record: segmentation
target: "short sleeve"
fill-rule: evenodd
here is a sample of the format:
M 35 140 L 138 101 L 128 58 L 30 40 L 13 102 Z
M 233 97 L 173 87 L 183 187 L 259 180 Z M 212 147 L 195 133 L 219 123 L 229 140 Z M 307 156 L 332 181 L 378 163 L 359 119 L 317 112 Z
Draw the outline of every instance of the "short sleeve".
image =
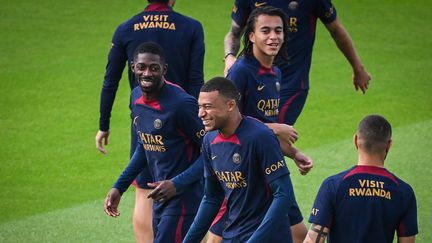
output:
M 316 11 L 315 9 L 318 18 L 325 24 L 331 23 L 332 22 L 336 19 L 337 15 L 336 9 L 332 3 L 331 0 L 317 0 Z
M 397 232 L 398 237 L 406 237 L 416 235 L 418 232 L 417 212 L 417 208 L 415 195 L 411 187 L 410 186 L 408 192 L 405 198 L 407 201 L 407 209 L 403 216 L 402 217 L 398 225 Z
M 255 144 L 255 154 L 261 170 L 262 170 L 266 179 L 267 183 L 270 183 L 276 179 L 284 175 L 289 174 L 288 168 L 287 167 L 281 150 L 280 145 L 275 135 L 268 128 L 268 132 L 262 133 L 259 140 Z
M 334 190 L 330 179 L 326 179 L 322 184 L 315 199 L 313 207 L 309 218 L 309 222 L 315 224 L 330 228 L 332 220 L 333 210 L 332 202 L 332 198 L 334 198 Z
M 240 26 L 245 26 L 251 10 L 248 6 L 248 0 L 235 0 L 231 15 L 232 20 L 238 24 Z

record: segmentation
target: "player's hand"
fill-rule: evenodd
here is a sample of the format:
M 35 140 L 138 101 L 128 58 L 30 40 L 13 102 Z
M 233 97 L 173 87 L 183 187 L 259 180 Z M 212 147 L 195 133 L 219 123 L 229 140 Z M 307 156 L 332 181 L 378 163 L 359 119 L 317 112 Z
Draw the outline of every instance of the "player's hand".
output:
M 99 130 L 96 135 L 95 139 L 96 145 L 96 147 L 101 153 L 106 154 L 106 151 L 103 145 L 104 144 L 105 146 L 108 145 L 108 139 L 110 132 L 111 131 L 103 131 Z
M 120 202 L 121 196 L 121 195 L 118 189 L 116 188 L 112 188 L 108 194 L 105 200 L 104 207 L 104 212 L 109 216 L 113 217 L 117 217 L 121 214 L 120 213 L 118 210 L 118 206 Z
M 224 76 L 226 77 L 229 70 L 236 61 L 238 59 L 233 55 L 228 55 L 225 59 L 224 63 L 225 61 Z
M 302 175 L 305 175 L 311 170 L 313 166 L 313 162 L 311 158 L 299 151 L 297 151 L 293 159 L 297 166 L 299 170 Z
M 359 69 L 354 71 L 353 76 L 353 83 L 356 91 L 361 90 L 363 94 L 365 94 L 367 89 L 368 89 L 369 83 L 370 79 L 371 81 L 371 77 L 370 75 L 364 67 L 359 68 Z
M 277 133 L 275 134 L 282 140 L 291 145 L 295 143 L 296 142 L 298 138 L 298 134 L 296 130 L 291 126 L 286 124 L 280 123 L 278 125 L 279 128 Z
M 155 201 L 160 203 L 168 201 L 171 198 L 175 195 L 176 195 L 176 188 L 171 180 L 163 180 L 165 181 L 161 181 L 152 183 L 147 183 L 148 187 L 155 188 L 149 193 L 150 194 L 146 197 L 151 198 Z

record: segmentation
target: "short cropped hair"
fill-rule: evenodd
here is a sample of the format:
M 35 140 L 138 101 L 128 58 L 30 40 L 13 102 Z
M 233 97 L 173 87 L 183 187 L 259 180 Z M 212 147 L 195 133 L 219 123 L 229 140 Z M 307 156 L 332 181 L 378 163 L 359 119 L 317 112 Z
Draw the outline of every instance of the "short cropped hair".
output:
M 287 19 L 287 15 L 280 9 L 270 6 L 266 6 L 264 7 L 260 7 L 253 10 L 250 15 L 246 23 L 245 30 L 243 37 L 244 47 L 240 54 L 241 55 L 249 56 L 253 56 L 253 44 L 249 38 L 250 33 L 255 31 L 255 25 L 257 20 L 259 16 L 264 15 L 273 16 L 277 16 L 281 18 L 283 24 L 283 28 L 284 38 L 283 43 L 277 55 L 281 57 L 286 60 L 288 59 L 287 45 L 289 29 Z
M 215 77 L 206 82 L 201 88 L 200 91 L 203 92 L 207 92 L 218 91 L 220 95 L 227 99 L 232 99 L 236 101 L 236 103 L 238 103 L 240 99 L 240 94 L 236 87 L 232 81 L 224 77 Z
M 361 142 L 360 146 L 365 150 L 369 152 L 379 152 L 385 149 L 386 145 L 391 139 L 392 133 L 392 129 L 390 123 L 383 117 L 379 115 L 369 115 L 362 119 L 358 126 L 357 135 Z
M 145 43 L 141 43 L 135 50 L 133 56 L 135 61 L 138 56 L 138 54 L 149 53 L 153 54 L 158 55 L 162 64 L 165 64 L 165 54 L 163 48 L 158 44 L 154 42 L 143 42 Z

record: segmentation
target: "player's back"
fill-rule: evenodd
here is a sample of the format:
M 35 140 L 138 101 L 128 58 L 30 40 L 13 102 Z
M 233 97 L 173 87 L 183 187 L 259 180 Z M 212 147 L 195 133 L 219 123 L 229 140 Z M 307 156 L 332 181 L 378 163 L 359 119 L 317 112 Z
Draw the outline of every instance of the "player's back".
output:
M 138 14 L 121 24 L 117 29 L 113 38 L 113 48 L 121 48 L 123 52 L 127 52 L 128 64 L 129 67 L 128 72 L 131 89 L 137 86 L 130 68 L 131 61 L 133 61 L 133 52 L 138 45 L 144 42 L 154 42 L 159 44 L 164 49 L 168 68 L 166 76 L 168 80 L 173 80 L 188 92 L 189 90 L 190 82 L 203 82 L 203 75 L 202 71 L 203 67 L 204 43 L 204 39 L 202 26 L 198 21 L 174 11 L 168 6 L 160 4 L 150 4 L 144 11 Z
M 410 236 L 417 233 L 416 211 L 416 203 L 414 194 L 412 188 L 407 184 L 382 167 L 368 166 L 355 166 L 349 170 L 327 179 L 323 184 L 328 183 L 329 195 L 335 195 L 330 201 L 333 201 L 334 211 L 330 229 L 329 242 L 392 242 L 394 237 L 394 232 L 397 231 L 399 236 Z M 334 189 L 334 194 L 330 192 Z

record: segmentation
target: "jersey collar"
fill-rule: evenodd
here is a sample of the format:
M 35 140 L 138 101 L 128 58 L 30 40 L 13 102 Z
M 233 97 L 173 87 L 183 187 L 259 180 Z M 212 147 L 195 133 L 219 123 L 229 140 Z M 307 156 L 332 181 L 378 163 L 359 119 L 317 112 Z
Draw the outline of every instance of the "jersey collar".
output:
M 157 3 L 152 3 L 150 4 L 146 7 L 144 11 L 146 12 L 149 11 L 172 11 L 172 7 L 168 6 L 167 4 Z

